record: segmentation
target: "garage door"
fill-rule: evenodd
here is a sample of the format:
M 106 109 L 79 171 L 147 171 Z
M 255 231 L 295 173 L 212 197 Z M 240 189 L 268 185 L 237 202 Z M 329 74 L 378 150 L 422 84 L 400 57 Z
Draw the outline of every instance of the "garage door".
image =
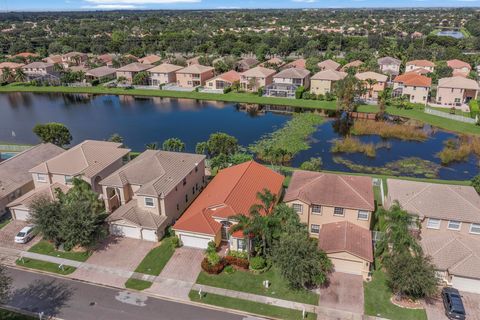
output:
M 15 209 L 17 210 L 14 210 L 15 219 L 17 220 L 26 221 L 29 219 L 29 211 L 25 210 L 21 210 Z
M 205 249 L 208 247 L 208 243 L 214 239 L 209 238 L 205 238 L 191 235 L 183 235 L 183 233 L 180 237 L 183 245 L 187 247 L 191 247 Z
M 117 236 L 121 236 L 130 238 L 141 239 L 141 236 L 140 229 L 135 227 L 126 226 L 114 224 L 112 224 L 110 228 L 111 235 L 112 234 Z
M 336 272 L 341 272 L 345 273 L 358 275 L 362 275 L 362 263 L 360 262 L 355 261 L 347 260 L 332 258 L 331 260 L 334 265 L 334 268 Z
M 142 229 L 142 239 L 145 240 L 150 241 L 154 241 L 154 242 L 158 241 L 158 238 L 156 233 L 155 230 L 147 229 Z
M 467 292 L 480 294 L 480 280 L 476 279 L 475 279 L 453 276 L 452 282 L 452 286 L 460 291 L 464 291 Z

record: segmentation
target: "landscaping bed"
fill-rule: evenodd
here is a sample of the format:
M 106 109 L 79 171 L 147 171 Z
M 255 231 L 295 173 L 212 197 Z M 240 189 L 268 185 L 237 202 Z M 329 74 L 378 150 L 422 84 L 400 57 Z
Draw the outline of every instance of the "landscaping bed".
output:
M 62 275 L 68 275 L 74 272 L 77 268 L 69 266 L 64 266 L 63 269 L 59 268 L 59 265 L 55 263 L 47 262 L 28 258 L 24 258 L 22 259 L 17 259 L 16 261 L 16 265 L 23 267 L 39 270 L 50 272 Z
M 52 256 L 60 258 L 78 261 L 83 262 L 87 260 L 90 256 L 92 252 L 86 251 L 81 251 L 77 252 L 73 251 L 62 251 L 56 250 L 53 244 L 45 240 L 42 240 L 27 250 L 30 252 Z

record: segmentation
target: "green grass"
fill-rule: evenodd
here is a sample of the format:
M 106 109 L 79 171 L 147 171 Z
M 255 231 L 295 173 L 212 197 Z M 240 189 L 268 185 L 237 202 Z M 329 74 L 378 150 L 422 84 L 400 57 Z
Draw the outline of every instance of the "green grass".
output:
M 5 320 L 31 320 L 38 319 L 31 316 L 29 316 L 19 313 L 8 310 L 2 309 L 0 309 L 0 319 Z
M 130 278 L 125 283 L 125 287 L 131 289 L 137 290 L 140 291 L 151 287 L 152 283 L 152 282 L 147 281 L 138 279 Z
M 68 266 L 64 266 L 64 270 L 60 269 L 58 264 L 32 259 L 27 258 L 23 258 L 23 262 L 21 259 L 16 260 L 16 265 L 24 267 L 39 270 L 50 272 L 62 275 L 67 275 L 72 273 L 77 269 L 74 267 Z
M 466 112 L 459 109 L 455 109 L 455 113 L 453 114 L 469 118 L 471 118 L 471 114 L 470 112 Z M 449 114 L 451 114 L 451 109 L 449 108 L 433 107 L 429 107 L 434 110 L 435 110 Z
M 9 216 L 9 218 L 3 218 L 3 216 L 0 220 L 0 229 L 4 228 L 5 226 L 9 224 L 12 220 Z
M 364 284 L 365 314 L 373 316 L 377 316 L 387 318 L 393 320 L 427 320 L 426 312 L 422 309 L 418 310 L 401 308 L 392 304 L 390 301 L 392 295 L 386 283 L 386 275 L 381 271 L 378 270 L 373 273 L 373 278 L 371 282 Z
M 54 245 L 44 239 L 39 242 L 32 247 L 27 251 L 31 252 L 52 256 L 60 258 L 78 261 L 83 262 L 87 260 L 92 253 L 88 251 L 76 252 L 71 251 L 71 252 L 55 250 Z
M 302 318 L 302 312 L 297 310 L 290 309 L 269 305 L 251 301 L 217 295 L 208 293 L 203 295 L 201 299 L 200 298 L 197 291 L 192 290 L 189 294 L 190 300 L 226 308 L 233 309 L 264 316 L 282 319 L 286 319 L 297 320 Z M 315 314 L 309 313 L 305 319 L 309 319 L 313 320 L 318 318 Z
M 218 275 L 210 275 L 204 272 L 200 273 L 196 283 L 238 291 L 240 291 L 282 299 L 314 305 L 318 304 L 319 298 L 318 294 L 305 290 L 293 290 L 288 287 L 287 283 L 275 269 L 276 268 L 271 268 L 270 270 L 259 275 L 243 271 L 238 271 L 231 274 L 222 273 Z M 262 284 L 264 280 L 269 280 L 271 285 L 267 290 Z
M 173 254 L 175 250 L 172 244 L 172 237 L 167 237 L 162 240 L 161 244 L 150 251 L 144 258 L 140 264 L 136 268 L 135 272 L 157 276 L 159 275 Z

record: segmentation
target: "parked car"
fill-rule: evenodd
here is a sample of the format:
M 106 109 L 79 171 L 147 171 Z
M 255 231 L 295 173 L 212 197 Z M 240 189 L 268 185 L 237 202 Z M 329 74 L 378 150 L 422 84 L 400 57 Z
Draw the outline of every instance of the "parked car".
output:
M 463 303 L 459 291 L 456 289 L 448 287 L 444 287 L 442 291 L 442 297 L 446 316 L 450 319 L 455 319 L 462 320 L 466 319 L 466 315 Z
M 14 238 L 15 243 L 19 243 L 24 244 L 31 240 L 34 236 L 33 229 L 34 231 L 33 226 L 27 226 L 23 228 L 22 228 L 19 233 L 15 236 L 15 240 Z

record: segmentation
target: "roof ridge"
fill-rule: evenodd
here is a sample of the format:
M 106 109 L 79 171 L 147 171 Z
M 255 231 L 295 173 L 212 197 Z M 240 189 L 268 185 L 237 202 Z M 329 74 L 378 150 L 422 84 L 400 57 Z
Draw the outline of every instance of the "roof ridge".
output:
M 456 189 L 453 189 L 451 185 L 447 185 L 449 189 L 453 191 L 457 196 L 461 198 L 465 201 L 473 208 L 477 210 L 480 208 L 477 207 L 466 198 L 455 190 Z
M 239 178 L 236 182 L 234 186 L 232 187 L 230 191 L 225 198 L 223 202 L 223 203 L 227 205 L 227 201 L 232 194 L 233 192 L 239 184 L 240 182 L 243 178 L 245 174 L 248 170 L 254 161 L 255 160 L 250 160 L 248 163 L 248 164 L 243 172 Z
M 349 186 L 351 190 L 355 193 L 369 206 L 370 206 L 370 203 L 354 188 L 346 181 L 345 180 L 343 177 L 344 176 L 338 175 L 338 179 L 339 178 L 346 184 L 347 184 L 348 188 Z
M 437 250 L 432 253 L 431 256 L 435 255 L 436 254 L 452 243 L 452 242 L 456 240 L 455 236 L 452 237 L 452 238 L 447 241 L 445 241 L 441 247 Z
M 323 172 L 317 172 L 321 175 L 319 175 L 313 179 L 312 180 L 301 187 L 298 192 L 298 196 L 299 198 L 300 194 L 304 194 L 303 190 L 308 186 L 312 184 L 318 180 L 326 176 L 327 175 Z M 312 201 L 309 199 L 307 200 L 311 203 Z M 303 171 L 306 172 L 308 171 Z

